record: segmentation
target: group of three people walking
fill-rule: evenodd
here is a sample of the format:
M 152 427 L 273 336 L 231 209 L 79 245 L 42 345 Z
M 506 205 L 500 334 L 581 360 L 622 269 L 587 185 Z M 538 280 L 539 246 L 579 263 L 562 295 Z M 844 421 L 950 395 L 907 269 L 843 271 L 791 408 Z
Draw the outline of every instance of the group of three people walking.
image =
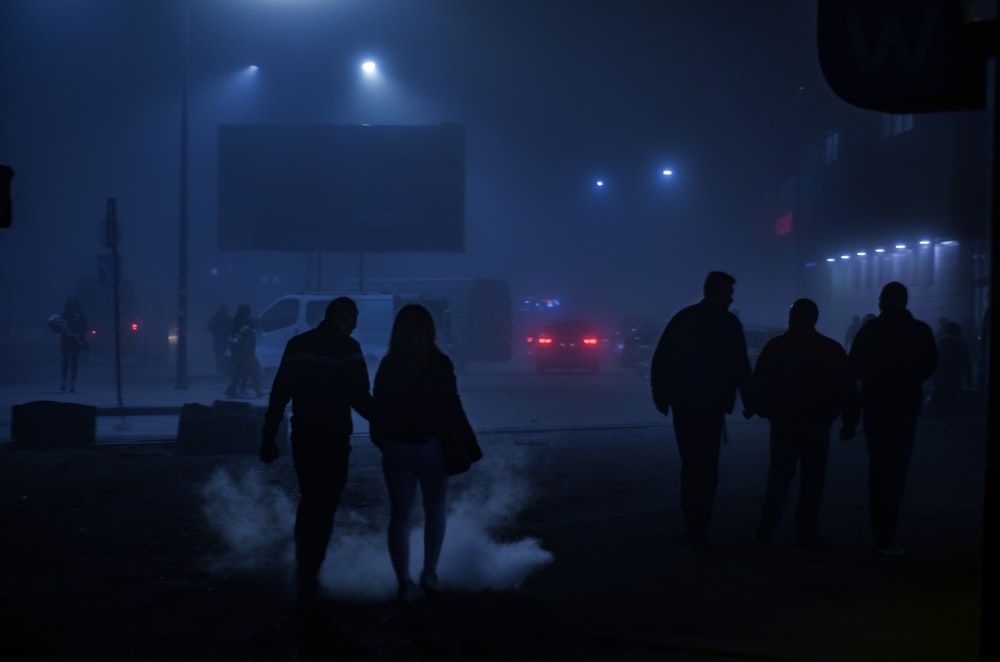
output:
M 887 555 L 900 554 L 895 542 L 903 493 L 915 439 L 917 417 L 923 404 L 922 383 L 934 373 L 939 357 L 932 330 L 907 310 L 907 289 L 899 282 L 887 283 L 880 292 L 878 317 L 861 327 L 848 350 L 814 329 L 820 312 L 811 299 L 798 299 L 790 307 L 787 331 L 767 342 L 752 369 L 740 320 L 728 310 L 733 300 L 735 277 L 715 270 L 705 278 L 702 301 L 679 311 L 667 325 L 657 345 L 650 368 L 653 403 L 665 415 L 671 412 L 681 463 L 681 506 L 688 542 L 697 547 L 705 546 L 718 480 L 718 464 L 725 415 L 733 411 L 738 390 L 747 420 L 756 414 L 770 422 L 770 459 L 764 499 L 756 532 L 758 538 L 770 542 L 798 466 L 801 480 L 795 522 L 798 545 L 819 546 L 819 520 L 831 426 L 841 417 L 840 439 L 852 439 L 861 420 L 869 456 L 868 489 L 870 520 L 876 552 Z

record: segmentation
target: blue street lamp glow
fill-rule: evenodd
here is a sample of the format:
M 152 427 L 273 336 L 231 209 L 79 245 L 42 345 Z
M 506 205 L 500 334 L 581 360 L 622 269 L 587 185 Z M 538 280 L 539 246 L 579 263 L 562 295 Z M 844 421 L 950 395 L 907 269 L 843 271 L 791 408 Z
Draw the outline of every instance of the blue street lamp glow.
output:
M 898 244 L 894 246 L 896 247 L 894 248 L 901 250 L 905 249 L 908 247 L 904 244 Z
M 595 183 L 595 185 L 599 188 L 603 187 L 604 185 L 604 181 L 602 180 L 597 180 Z
M 247 69 L 249 73 L 254 73 L 258 71 L 259 67 L 256 65 L 249 65 Z
M 875 251 L 877 253 L 884 253 L 886 249 L 882 248 L 876 248 Z
M 663 170 L 662 171 L 662 175 L 665 176 L 672 176 L 673 172 L 669 169 L 665 169 Z
M 361 66 L 362 70 L 366 76 L 374 76 L 377 72 L 377 67 L 376 63 L 372 60 L 366 60 Z

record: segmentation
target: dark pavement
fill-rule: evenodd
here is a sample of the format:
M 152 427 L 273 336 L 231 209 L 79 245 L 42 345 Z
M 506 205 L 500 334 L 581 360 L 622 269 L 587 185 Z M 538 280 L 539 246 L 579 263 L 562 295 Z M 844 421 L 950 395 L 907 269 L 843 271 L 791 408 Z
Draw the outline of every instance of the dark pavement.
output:
M 265 470 L 253 457 L 236 455 L 178 456 L 170 441 L 105 444 L 171 436 L 177 417 L 125 430 L 107 426 L 94 448 L 22 451 L 0 443 L 0 643 L 6 660 L 245 660 L 344 659 L 407 660 L 924 660 L 936 662 L 974 660 L 978 656 L 985 414 L 969 412 L 950 439 L 930 415 L 921 420 L 898 541 L 906 553 L 894 559 L 873 555 L 867 523 L 864 438 L 832 442 L 822 526 L 826 549 L 805 550 L 794 547 L 790 503 L 772 544 L 761 544 L 752 537 L 766 476 L 767 426 L 759 420 L 730 419 L 709 549 L 697 550 L 684 546 L 678 503 L 678 459 L 669 425 L 542 429 L 482 422 L 483 462 L 453 482 L 451 497 L 465 509 L 451 520 L 441 572 L 458 590 L 409 605 L 395 604 L 381 541 L 385 502 L 376 452 L 363 435 L 356 435 L 350 482 L 342 504 L 324 582 L 331 596 L 319 611 L 299 614 L 290 595 L 288 558 L 253 546 L 257 538 L 220 535 L 219 520 L 245 524 L 268 518 L 260 509 L 248 515 L 237 502 L 213 511 L 207 487 L 220 475 L 256 476 L 264 487 L 294 498 L 294 476 L 287 456 Z M 516 577 L 495 584 L 458 574 L 457 567 L 502 564 Z M 266 526 L 279 541 L 292 536 L 286 514 Z M 4 414 L 23 393 L 11 387 L 0 389 Z M 486 529 L 489 541 L 469 541 L 469 521 Z M 349 595 L 348 582 L 370 584 L 368 595 Z M 263 501 L 250 485 L 237 493 L 260 505 Z M 181 392 L 177 404 L 193 399 Z

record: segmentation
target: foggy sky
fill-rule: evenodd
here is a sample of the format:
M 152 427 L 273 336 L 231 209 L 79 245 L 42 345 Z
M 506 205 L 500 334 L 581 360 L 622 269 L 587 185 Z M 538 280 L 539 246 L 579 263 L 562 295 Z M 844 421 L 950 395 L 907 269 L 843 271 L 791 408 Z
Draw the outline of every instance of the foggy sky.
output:
M 780 292 L 790 275 L 771 254 L 774 199 L 796 156 L 790 129 L 796 88 L 821 84 L 815 55 L 813 3 L 723 1 L 688 3 L 647 0 L 205 0 L 191 3 L 189 55 L 189 335 L 199 337 L 207 315 L 220 303 L 250 302 L 257 311 L 283 292 L 306 289 L 306 255 L 216 250 L 216 134 L 219 123 L 461 123 L 467 128 L 466 254 L 387 254 L 366 256 L 366 278 L 491 276 L 510 280 L 513 295 L 555 295 L 581 310 L 598 310 L 607 316 L 671 311 L 698 298 L 705 271 L 724 268 L 738 277 L 735 306 L 745 320 L 767 322 L 771 310 L 785 307 L 751 292 Z M 14 226 L 0 234 L 0 324 L 13 336 L 45 332 L 41 321 L 95 274 L 106 197 L 116 197 L 122 228 L 123 270 L 138 296 L 157 308 L 177 309 L 180 128 L 184 24 L 182 0 L 4 0 L 0 5 L 1 162 L 14 166 Z M 324 254 L 321 273 L 326 290 L 358 274 L 358 255 Z M 357 67 L 364 57 L 376 58 L 384 77 L 380 90 L 363 86 Z M 677 173 L 667 182 L 655 176 L 666 165 Z M 609 182 L 603 191 L 592 187 L 598 176 Z M 260 68 L 253 78 L 243 70 L 252 63 Z

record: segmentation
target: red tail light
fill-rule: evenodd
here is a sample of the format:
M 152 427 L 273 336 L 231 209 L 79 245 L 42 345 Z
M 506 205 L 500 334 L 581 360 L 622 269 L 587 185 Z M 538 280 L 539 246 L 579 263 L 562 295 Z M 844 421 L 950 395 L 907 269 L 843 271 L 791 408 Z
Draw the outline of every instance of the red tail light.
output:
M 588 345 L 597 345 L 599 341 L 595 338 L 588 337 L 583 339 L 583 344 Z
M 538 343 L 541 344 L 551 344 L 554 340 L 550 337 L 539 337 L 538 339 Z
M 131 323 L 129 327 L 131 331 L 135 332 L 139 330 L 139 326 L 138 323 Z
M 535 339 L 534 338 L 533 336 L 529 336 L 527 337 L 526 338 L 526 342 L 530 344 L 531 343 L 533 343 Z

